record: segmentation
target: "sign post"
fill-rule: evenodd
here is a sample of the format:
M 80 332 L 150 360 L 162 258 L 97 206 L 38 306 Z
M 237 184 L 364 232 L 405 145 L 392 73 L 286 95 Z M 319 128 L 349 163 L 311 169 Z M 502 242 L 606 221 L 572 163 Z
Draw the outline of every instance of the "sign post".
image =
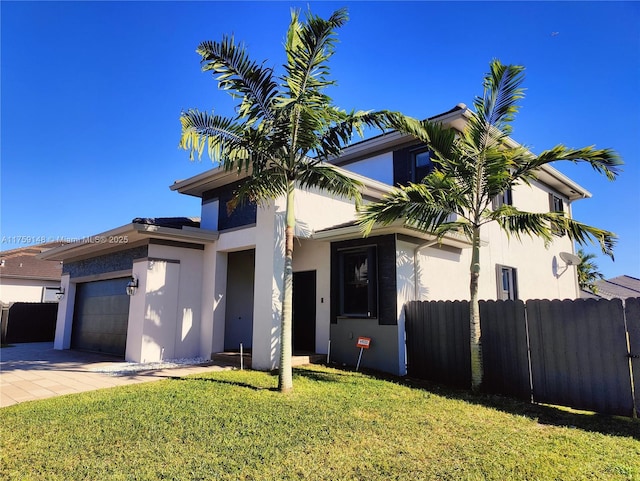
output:
M 364 349 L 369 349 L 371 341 L 371 338 L 365 337 L 358 337 L 357 344 L 356 342 L 356 347 L 359 347 L 360 349 L 359 355 L 357 363 L 356 370 L 357 371 L 359 370 L 360 362 L 361 362 L 362 354 Z

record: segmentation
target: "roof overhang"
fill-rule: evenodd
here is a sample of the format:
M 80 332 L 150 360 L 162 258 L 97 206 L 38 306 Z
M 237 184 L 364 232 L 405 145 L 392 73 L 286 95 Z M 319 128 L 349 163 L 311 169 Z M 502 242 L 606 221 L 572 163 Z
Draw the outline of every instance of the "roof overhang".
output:
M 404 235 L 421 241 L 438 243 L 461 249 L 470 248 L 472 245 L 470 241 L 461 235 L 449 234 L 438 240 L 436 235 L 422 231 L 400 220 L 384 226 L 380 225 L 374 226 L 369 236 L 375 236 L 393 234 Z M 314 233 L 311 238 L 315 240 L 328 241 L 332 242 L 360 238 L 364 238 L 360 226 L 356 224 L 351 224 L 322 230 Z
M 351 172 L 343 168 L 353 162 L 414 144 L 418 145 L 419 141 L 410 135 L 401 133 L 397 131 L 391 131 L 353 144 L 345 148 L 337 158 L 330 159 L 328 163 L 342 168 L 344 173 L 363 183 L 365 187 L 363 195 L 378 198 L 390 190 L 391 186 Z M 248 176 L 250 172 L 227 171 L 222 167 L 218 167 L 184 180 L 175 181 L 169 188 L 182 194 L 201 197 L 204 192 L 238 181 Z M 591 197 L 591 193 L 568 177 L 549 165 L 544 165 L 539 170 L 537 176 L 538 180 L 567 197 L 570 201 Z M 463 132 L 472 114 L 462 102 L 449 111 L 430 118 L 429 120 L 457 130 Z M 519 143 L 509 137 L 506 144 L 510 147 L 521 147 Z
M 198 197 L 202 197 L 204 192 L 244 179 L 249 175 L 248 171 L 239 172 L 235 170 L 229 172 L 220 166 L 214 168 L 192 177 L 182 180 L 177 180 L 169 187 L 173 191 L 177 191 L 182 194 Z
M 39 259 L 70 261 L 107 254 L 131 248 L 148 243 L 152 239 L 157 239 L 190 244 L 203 245 L 215 242 L 219 236 L 218 232 L 194 227 L 184 226 L 180 229 L 137 223 L 131 223 L 114 229 L 45 251 L 37 256 Z

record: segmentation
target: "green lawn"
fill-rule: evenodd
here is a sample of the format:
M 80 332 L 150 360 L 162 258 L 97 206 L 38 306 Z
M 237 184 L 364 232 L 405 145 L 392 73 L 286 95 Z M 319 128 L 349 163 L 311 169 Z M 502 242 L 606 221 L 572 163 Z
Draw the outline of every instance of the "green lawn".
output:
M 265 372 L 230 371 L 104 390 L 22 404 L 0 409 L 0 479 L 31 480 L 367 480 L 640 480 L 640 423 L 636 420 L 585 415 L 484 395 L 477 396 L 427 385 L 410 386 L 361 374 L 315 366 L 295 371 L 295 391 L 285 396 L 276 392 L 277 378 Z

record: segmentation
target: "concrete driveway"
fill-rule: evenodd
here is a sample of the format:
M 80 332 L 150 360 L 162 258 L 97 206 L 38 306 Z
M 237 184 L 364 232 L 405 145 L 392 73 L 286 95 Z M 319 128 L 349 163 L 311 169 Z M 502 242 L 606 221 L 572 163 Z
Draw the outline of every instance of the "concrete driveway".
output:
M 67 350 L 62 351 L 53 349 L 53 343 L 31 343 L 15 344 L 11 347 L 0 348 L 0 408 L 18 403 L 61 395 L 157 380 L 217 370 L 231 369 L 233 365 L 223 362 L 205 366 L 192 366 L 134 373 L 123 376 L 114 376 L 94 371 L 98 369 L 107 368 L 111 364 L 121 363 L 122 359 L 99 354 Z

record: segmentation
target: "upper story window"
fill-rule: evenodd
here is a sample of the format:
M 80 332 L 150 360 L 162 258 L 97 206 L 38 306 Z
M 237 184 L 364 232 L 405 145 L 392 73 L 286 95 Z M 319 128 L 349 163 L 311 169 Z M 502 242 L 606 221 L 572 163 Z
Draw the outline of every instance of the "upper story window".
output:
M 426 176 L 434 170 L 435 166 L 432 160 L 432 153 L 428 150 L 421 150 L 423 151 L 412 152 L 412 158 L 413 176 L 412 180 L 415 184 L 419 182 Z
M 549 197 L 549 208 L 550 212 L 564 212 L 564 203 L 562 198 L 550 192 Z M 552 229 L 554 234 L 562 237 L 565 233 L 563 229 L 559 229 L 555 228 L 557 229 Z
M 342 316 L 361 317 L 369 318 L 377 316 L 377 299 L 376 248 L 372 246 L 339 251 L 340 286 L 338 315 Z
M 393 152 L 393 175 L 394 185 L 406 185 L 410 182 L 415 183 L 421 182 L 423 178 L 435 169 L 435 165 L 432 158 L 433 154 L 424 146 L 417 146 L 413 145 Z
M 503 205 L 513 205 L 512 192 L 511 187 L 499 195 L 493 198 L 492 203 L 492 207 L 494 211 Z

